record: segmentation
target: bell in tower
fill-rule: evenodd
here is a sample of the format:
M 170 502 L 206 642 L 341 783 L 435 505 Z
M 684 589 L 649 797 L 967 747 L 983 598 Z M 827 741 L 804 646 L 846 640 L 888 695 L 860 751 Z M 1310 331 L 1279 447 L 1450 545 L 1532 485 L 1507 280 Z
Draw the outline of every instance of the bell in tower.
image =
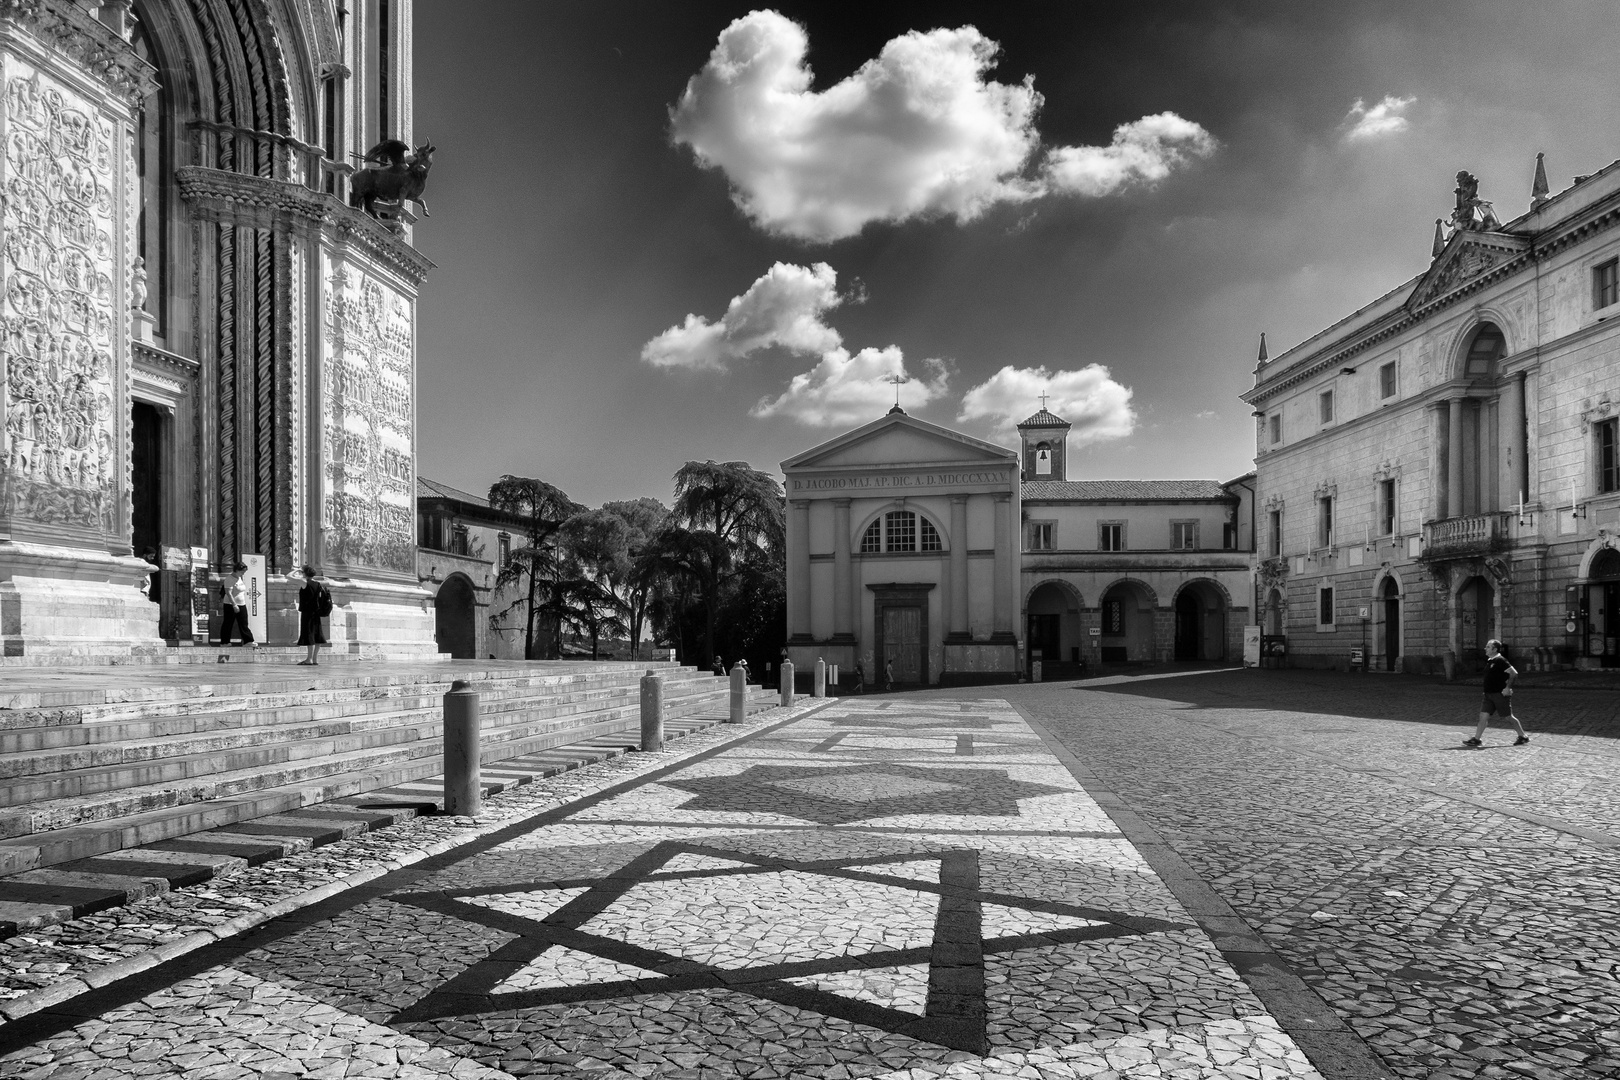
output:
M 1046 410 L 1043 394 L 1042 409 L 1017 426 L 1022 445 L 1021 479 L 1025 481 L 1038 480 L 1066 480 L 1066 438 L 1071 424 Z

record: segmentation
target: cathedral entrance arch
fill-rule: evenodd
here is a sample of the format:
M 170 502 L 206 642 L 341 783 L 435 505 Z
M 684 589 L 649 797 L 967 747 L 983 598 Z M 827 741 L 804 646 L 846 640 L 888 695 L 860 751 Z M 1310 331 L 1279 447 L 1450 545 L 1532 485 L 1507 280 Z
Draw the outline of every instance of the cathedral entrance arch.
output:
M 449 654 L 453 659 L 472 659 L 476 657 L 476 604 L 472 583 L 465 575 L 457 573 L 449 576 L 441 585 L 435 598 L 435 634 L 438 651 Z
M 1026 602 L 1026 672 L 1032 676 L 1034 662 L 1040 660 L 1043 666 L 1043 678 L 1068 677 L 1069 673 L 1058 668 L 1077 664 L 1080 643 L 1079 600 L 1071 588 L 1056 580 L 1040 583 L 1030 594 Z
M 874 621 L 873 632 L 875 670 L 868 681 L 881 686 L 890 681 L 897 687 L 927 687 L 929 680 L 928 650 L 929 640 L 929 592 L 933 587 L 932 583 L 870 586 L 874 594 Z
M 1133 661 L 1147 662 L 1154 660 L 1154 639 L 1156 608 L 1156 598 L 1151 590 L 1140 581 L 1126 580 L 1115 583 L 1104 592 L 1101 602 L 1101 658 L 1104 663 Z
M 1598 553 L 1591 561 L 1585 593 L 1585 655 L 1597 659 L 1602 668 L 1620 667 L 1620 551 L 1609 549 Z

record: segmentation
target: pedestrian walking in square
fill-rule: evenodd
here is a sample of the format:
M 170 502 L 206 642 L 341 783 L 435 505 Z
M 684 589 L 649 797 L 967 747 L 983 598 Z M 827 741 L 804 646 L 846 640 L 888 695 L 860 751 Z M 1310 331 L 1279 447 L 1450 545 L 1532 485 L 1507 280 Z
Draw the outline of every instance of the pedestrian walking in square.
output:
M 244 576 L 248 568 L 244 562 L 237 561 L 224 579 L 221 586 L 222 604 L 222 627 L 220 641 L 221 646 L 232 645 L 233 631 L 240 639 L 239 643 L 254 648 L 258 647 L 248 623 L 248 587 Z
M 1525 745 L 1529 739 L 1520 721 L 1513 713 L 1511 699 L 1513 692 L 1512 685 L 1518 673 L 1501 651 L 1501 641 L 1492 638 L 1484 645 L 1487 657 L 1483 682 L 1483 701 L 1474 737 L 1465 740 L 1464 745 L 1476 748 L 1482 746 L 1482 739 L 1492 714 L 1501 714 L 1512 724 L 1517 733 L 1514 745 Z
M 332 606 L 331 594 L 325 585 L 320 581 L 313 567 L 307 564 L 300 568 L 305 581 L 298 594 L 300 634 L 297 644 L 307 648 L 306 659 L 298 662 L 300 666 L 318 666 L 318 647 L 328 643 L 323 628 L 323 619 L 331 614 Z
M 859 661 L 855 664 L 853 694 L 863 694 L 865 679 L 863 665 Z
M 884 687 L 885 691 L 893 691 L 893 664 L 892 659 L 886 660 L 884 670 Z

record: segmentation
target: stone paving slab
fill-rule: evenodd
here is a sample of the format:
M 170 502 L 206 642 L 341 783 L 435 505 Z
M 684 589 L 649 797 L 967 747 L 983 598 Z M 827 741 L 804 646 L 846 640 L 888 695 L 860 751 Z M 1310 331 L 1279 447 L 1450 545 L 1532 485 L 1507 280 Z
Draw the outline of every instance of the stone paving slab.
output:
M 1057 1077 L 1308 1080 L 1324 1077 L 1153 866 L 1016 711 L 1003 703 L 891 700 L 829 703 L 723 730 L 699 754 L 634 756 L 514 791 L 492 821 L 450 837 L 444 820 L 421 819 L 238 874 L 235 880 L 416 831 L 437 853 L 379 875 L 278 922 L 263 921 L 197 950 L 0 1027 L 0 1075 L 56 1080 L 85 1076 L 314 1076 L 887 1077 Z M 138 934 L 131 923 L 101 934 L 99 947 L 112 952 Z

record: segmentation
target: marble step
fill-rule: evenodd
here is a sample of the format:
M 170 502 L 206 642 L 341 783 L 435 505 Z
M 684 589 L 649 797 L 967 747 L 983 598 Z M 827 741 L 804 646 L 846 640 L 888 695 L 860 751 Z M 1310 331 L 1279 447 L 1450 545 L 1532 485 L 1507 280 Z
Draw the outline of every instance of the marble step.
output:
M 379 743 L 405 738 L 393 731 L 436 724 L 442 716 L 442 699 L 434 696 L 354 701 L 351 711 L 333 713 L 322 707 L 46 728 L 0 733 L 0 807 L 102 788 L 176 780 L 210 771 L 227 771 L 246 753 L 256 762 L 271 760 L 277 747 L 294 756 L 308 755 L 321 741 L 361 736 Z M 537 695 L 531 689 L 481 697 L 479 710 L 487 727 L 546 719 L 560 720 L 609 706 L 640 705 L 625 689 L 601 692 Z M 665 702 L 673 707 L 692 696 L 714 693 L 690 680 L 667 680 Z
M 436 775 L 355 796 L 270 812 L 208 830 L 123 849 L 99 848 L 99 853 L 0 878 L 0 938 L 56 924 L 175 889 L 187 887 L 365 832 L 388 827 L 420 814 L 442 810 L 442 776 Z M 485 771 L 482 786 L 485 797 L 625 753 L 622 740 L 611 736 L 590 739 L 501 761 Z M 720 722 L 712 717 L 671 719 L 665 732 L 668 742 Z M 81 846 L 87 851 L 96 846 L 87 836 Z
M 217 779 L 210 796 L 177 800 L 172 788 L 124 792 L 88 809 L 106 811 L 93 819 L 0 840 L 0 874 L 12 874 L 175 838 L 316 804 L 372 793 L 373 800 L 387 789 L 420 782 L 442 772 L 442 742 L 435 738 L 410 745 L 427 753 L 382 755 L 359 752 L 341 761 L 314 764 L 307 770 L 289 769 L 272 778 L 263 772 Z M 483 745 L 481 759 L 487 767 L 580 743 L 623 748 L 633 747 L 639 735 L 639 708 L 634 712 Z M 724 722 L 729 702 L 717 696 L 690 700 L 669 711 L 669 731 Z M 776 694 L 756 688 L 750 695 L 750 714 L 775 706 Z

